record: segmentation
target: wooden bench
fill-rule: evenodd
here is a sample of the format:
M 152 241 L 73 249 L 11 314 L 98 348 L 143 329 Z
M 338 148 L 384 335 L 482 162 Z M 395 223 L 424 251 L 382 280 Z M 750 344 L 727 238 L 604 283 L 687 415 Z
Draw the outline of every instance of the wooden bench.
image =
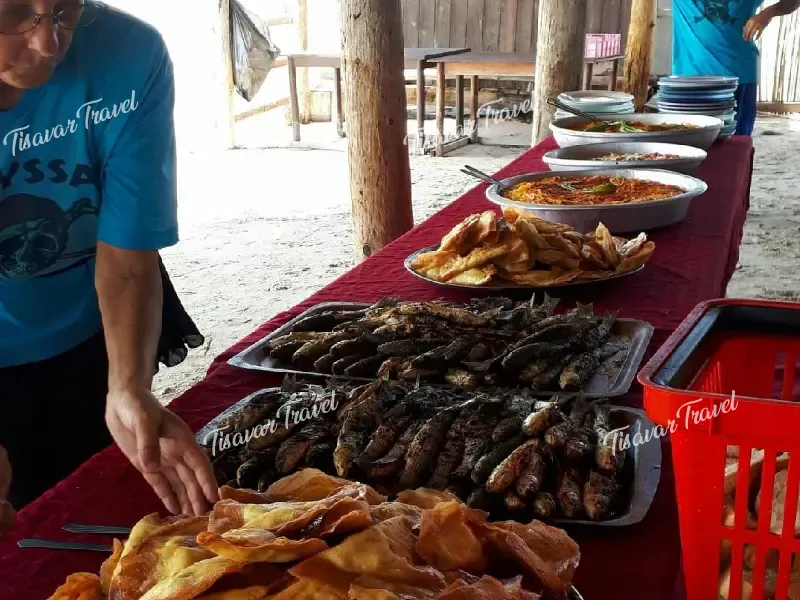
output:
M 294 140 L 300 142 L 300 115 L 296 72 L 297 68 L 329 68 L 334 69 L 335 98 L 337 109 L 337 131 L 340 137 L 344 137 L 342 114 L 343 114 L 343 105 L 341 81 L 341 73 L 342 61 L 340 53 L 328 53 L 324 54 L 304 52 L 299 52 L 286 55 L 289 73 L 290 99 Z M 405 62 L 405 69 L 417 71 L 417 112 L 418 134 L 424 140 L 425 100 L 425 70 L 433 67 L 430 61 L 435 58 L 440 58 L 469 52 L 469 48 L 408 48 L 404 50 Z
M 428 59 L 437 69 L 437 84 L 436 88 L 437 106 L 437 125 L 436 156 L 442 156 L 448 152 L 464 145 L 477 142 L 478 84 L 479 77 L 503 77 L 533 79 L 536 69 L 534 53 L 501 52 L 465 52 L 455 55 Z M 450 142 L 444 143 L 444 120 L 445 108 L 444 103 L 446 80 L 454 78 L 456 82 L 456 110 L 457 132 L 463 131 L 464 123 L 464 79 L 468 75 L 471 79 L 471 115 L 473 123 L 469 136 L 461 136 Z M 616 90 L 619 66 L 624 58 L 624 55 L 585 59 L 583 89 L 590 89 L 596 64 L 611 63 L 611 74 L 608 89 L 612 91 Z

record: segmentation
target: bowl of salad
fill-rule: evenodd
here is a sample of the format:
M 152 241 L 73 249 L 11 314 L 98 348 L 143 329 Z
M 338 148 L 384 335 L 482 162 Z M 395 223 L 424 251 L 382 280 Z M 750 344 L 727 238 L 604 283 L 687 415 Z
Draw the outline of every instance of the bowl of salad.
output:
M 630 142 L 668 143 L 695 147 L 706 151 L 716 141 L 723 127 L 723 122 L 715 117 L 700 115 L 678 115 L 654 113 L 638 113 L 626 115 L 618 115 L 604 119 L 600 117 L 592 121 L 579 117 L 571 117 L 554 120 L 549 127 L 559 147 L 564 148 L 577 145 Z
M 654 142 L 610 142 L 606 143 L 571 146 L 548 152 L 544 155 L 543 160 L 552 171 L 570 171 L 601 168 L 608 169 L 660 169 L 687 174 L 693 173 L 707 157 L 706 151 L 692 146 Z

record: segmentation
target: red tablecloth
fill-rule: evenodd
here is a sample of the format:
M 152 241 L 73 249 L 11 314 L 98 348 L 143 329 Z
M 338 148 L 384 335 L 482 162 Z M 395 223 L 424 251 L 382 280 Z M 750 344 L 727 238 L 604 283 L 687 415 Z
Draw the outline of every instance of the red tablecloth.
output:
M 629 278 L 560 295 L 566 301 L 593 301 L 598 310 L 621 308 L 621 316 L 649 321 L 656 329 L 649 353 L 658 347 L 698 302 L 725 295 L 726 286 L 735 268 L 747 209 L 752 168 L 752 144 L 750 138 L 735 138 L 713 148 L 697 175 L 708 182 L 710 191 L 693 202 L 688 217 L 681 224 L 650 234 L 658 248 L 644 271 Z M 4 600 L 44 600 L 72 571 L 97 571 L 104 554 L 16 548 L 17 540 L 24 538 L 102 542 L 103 537 L 68 534 L 59 529 L 68 522 L 130 526 L 147 513 L 161 510 L 156 497 L 116 448 L 109 448 L 85 464 L 73 475 L 21 512 L 14 532 L 0 542 L 0 598 Z M 289 312 L 277 316 L 220 357 L 204 380 L 175 401 L 171 407 L 196 431 L 224 409 L 255 390 L 279 383 L 279 377 L 235 369 L 224 363 L 231 356 L 312 305 L 326 301 L 373 301 L 390 294 L 406 299 L 467 298 L 468 294 L 435 288 L 405 272 L 402 260 L 414 250 L 436 243 L 456 223 L 469 214 L 492 206 L 484 199 L 482 184 Z M 570 531 L 580 543 L 583 555 L 575 583 L 588 600 L 646 598 L 653 600 L 673 598 L 679 571 L 679 537 L 669 443 L 665 441 L 661 483 L 650 512 L 641 524 L 626 528 L 598 528 Z M 552 139 L 526 153 L 502 170 L 501 177 L 545 169 L 540 156 L 554 147 Z M 630 393 L 616 402 L 641 406 L 641 392 L 636 383 Z M 64 445 L 80 432 L 64 432 Z

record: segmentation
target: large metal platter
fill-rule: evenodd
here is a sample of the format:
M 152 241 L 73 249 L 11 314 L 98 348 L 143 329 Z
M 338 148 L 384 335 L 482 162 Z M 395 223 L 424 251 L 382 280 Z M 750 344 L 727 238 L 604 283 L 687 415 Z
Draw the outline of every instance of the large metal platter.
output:
M 643 169 L 590 169 L 570 172 L 570 176 L 591 176 L 596 175 L 652 181 L 675 186 L 687 191 L 671 198 L 625 204 L 572 206 L 531 204 L 512 201 L 500 195 L 497 184 L 486 189 L 487 199 L 501 206 L 507 206 L 530 213 L 549 221 L 568 225 L 577 231 L 594 231 L 600 221 L 614 234 L 645 231 L 674 224 L 681 221 L 686 215 L 692 199 L 706 192 L 708 187 L 706 183 L 694 177 L 665 170 Z M 520 175 L 500 181 L 508 187 L 527 181 L 535 181 L 554 176 L 552 172 L 539 172 Z
M 650 142 L 609 142 L 609 143 L 574 146 L 547 152 L 542 159 L 552 171 L 568 171 L 592 169 L 661 169 L 690 175 L 708 156 L 704 150 L 690 146 Z M 598 161 L 593 158 L 605 156 L 612 153 L 620 154 L 637 153 L 656 153 L 674 155 L 680 157 L 673 159 L 632 161 Z
M 404 263 L 406 270 L 413 275 L 433 285 L 448 288 L 454 288 L 467 289 L 475 291 L 482 291 L 537 290 L 552 290 L 564 288 L 585 286 L 602 283 L 623 278 L 638 273 L 647 265 L 642 265 L 636 269 L 625 273 L 615 274 L 602 279 L 585 280 L 550 286 L 538 286 L 518 284 L 498 279 L 492 280 L 484 285 L 480 286 L 436 281 L 428 278 L 412 269 L 411 265 L 420 254 L 437 250 L 439 245 L 434 245 L 420 250 L 407 257 Z
M 637 121 L 649 124 L 684 123 L 697 126 L 697 128 L 657 132 L 624 133 L 588 132 L 571 130 L 570 127 L 587 123 L 585 119 L 578 117 L 570 117 L 553 121 L 549 127 L 557 143 L 561 148 L 578 145 L 614 142 L 629 142 L 633 141 L 671 143 L 696 147 L 707 151 L 717 138 L 723 126 L 722 121 L 714 117 L 698 115 L 668 115 L 656 113 L 637 113 L 625 115 L 616 115 L 606 120 L 629 122 Z
M 552 524 L 562 526 L 579 525 L 613 527 L 627 526 L 640 522 L 649 510 L 659 483 L 662 457 L 660 440 L 652 438 L 649 442 L 635 446 L 631 445 L 627 452 L 623 475 L 629 484 L 630 495 L 626 502 L 627 508 L 614 518 L 603 521 L 594 521 L 579 519 L 553 519 Z M 638 431 L 643 438 L 646 431 L 654 431 L 655 426 L 641 410 L 619 406 L 611 406 L 611 426 L 618 427 L 628 426 L 627 432 L 631 440 Z M 196 438 L 199 443 L 204 446 L 211 440 L 214 432 L 223 420 L 246 407 L 254 397 L 263 393 L 278 391 L 280 388 L 268 388 L 254 393 L 241 400 L 216 417 L 197 433 Z
M 653 327 L 649 323 L 631 319 L 617 319 L 611 333 L 631 340 L 625 357 L 616 356 L 609 359 L 599 367 L 593 376 L 584 385 L 583 390 L 587 398 L 612 397 L 623 395 L 630 389 L 653 333 Z M 235 367 L 251 370 L 283 374 L 293 374 L 311 378 L 332 378 L 331 374 L 300 370 L 270 357 L 264 350 L 271 340 L 291 333 L 296 322 L 311 315 L 328 310 L 359 310 L 369 307 L 367 303 L 341 303 L 325 303 L 312 307 L 229 360 L 228 364 Z M 370 381 L 375 379 L 357 377 L 337 376 L 337 380 Z M 554 391 L 532 392 L 533 397 L 551 397 Z M 436 383 L 425 382 L 436 387 Z M 451 387 L 442 384 L 441 387 Z

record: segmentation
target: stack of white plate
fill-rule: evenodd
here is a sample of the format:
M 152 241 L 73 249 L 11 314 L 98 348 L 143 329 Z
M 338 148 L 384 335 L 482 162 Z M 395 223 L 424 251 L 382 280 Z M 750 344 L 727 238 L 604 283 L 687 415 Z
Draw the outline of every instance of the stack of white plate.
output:
M 659 82 L 659 92 L 649 105 L 661 113 L 692 115 L 703 115 L 716 117 L 723 121 L 724 125 L 719 137 L 726 138 L 735 133 L 737 122 L 735 95 L 739 78 L 723 76 L 672 76 L 661 78 Z
M 625 114 L 631 114 L 635 112 L 633 103 L 634 99 L 631 95 L 619 92 L 592 90 L 569 92 L 560 94 L 558 98 L 562 103 L 594 116 L 603 117 Z M 575 116 L 559 109 L 555 114 L 556 119 Z

